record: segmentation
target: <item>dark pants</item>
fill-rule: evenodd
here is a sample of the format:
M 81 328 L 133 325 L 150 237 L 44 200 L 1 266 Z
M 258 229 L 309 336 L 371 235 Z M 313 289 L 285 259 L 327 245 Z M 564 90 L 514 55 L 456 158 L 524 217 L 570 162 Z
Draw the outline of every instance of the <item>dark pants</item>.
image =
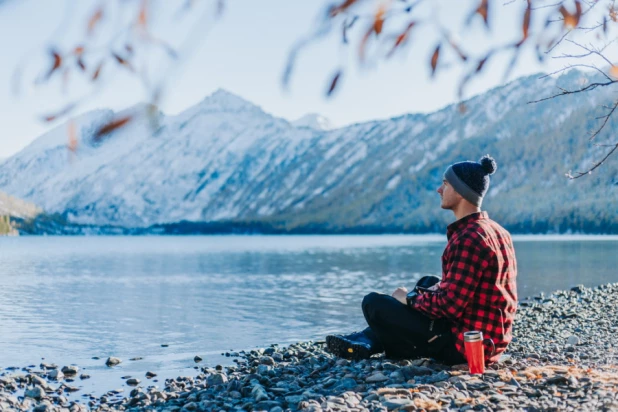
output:
M 451 331 L 451 323 L 445 319 L 431 319 L 422 313 L 403 304 L 391 296 L 373 292 L 365 296 L 362 303 L 362 310 L 369 327 L 364 331 L 372 340 L 380 342 L 387 357 L 392 358 L 407 358 L 430 357 L 450 365 L 454 364 L 465 363 L 465 359 L 455 348 L 455 338 Z M 439 278 L 426 276 L 416 284 L 428 287 L 438 282 Z

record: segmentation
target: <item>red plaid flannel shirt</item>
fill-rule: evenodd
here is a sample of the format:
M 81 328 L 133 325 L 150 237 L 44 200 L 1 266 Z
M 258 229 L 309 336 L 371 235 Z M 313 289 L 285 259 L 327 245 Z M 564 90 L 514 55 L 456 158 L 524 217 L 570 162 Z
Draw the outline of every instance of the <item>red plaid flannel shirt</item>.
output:
M 492 338 L 497 351 L 492 358 L 490 345 L 485 345 L 485 354 L 487 361 L 496 361 L 512 339 L 511 333 L 517 305 L 516 280 L 516 259 L 511 237 L 507 231 L 489 218 L 486 212 L 479 212 L 467 216 L 449 225 L 447 231 L 448 242 L 442 257 L 443 272 L 439 288 L 433 293 L 425 293 L 417 297 L 413 307 L 433 318 L 447 318 L 453 322 L 452 331 L 456 339 L 456 349 L 465 356 L 463 337 L 463 332 L 476 330 L 483 332 L 484 338 Z

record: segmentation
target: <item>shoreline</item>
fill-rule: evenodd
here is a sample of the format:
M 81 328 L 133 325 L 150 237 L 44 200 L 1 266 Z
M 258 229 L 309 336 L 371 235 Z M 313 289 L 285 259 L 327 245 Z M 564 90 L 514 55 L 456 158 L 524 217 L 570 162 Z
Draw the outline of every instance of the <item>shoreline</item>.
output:
M 520 301 L 511 344 L 500 362 L 490 366 L 481 378 L 467 374 L 467 365 L 444 366 L 430 359 L 390 360 L 380 355 L 364 361 L 353 362 L 337 358 L 325 351 L 322 342 L 301 342 L 286 346 L 272 345 L 266 348 L 231 354 L 234 366 L 203 367 L 196 363 L 196 375 L 163 379 L 146 379 L 144 371 L 123 383 L 136 383 L 123 392 L 111 387 L 101 396 L 79 393 L 80 371 L 73 375 L 68 368 L 60 377 L 54 365 L 14 370 L 3 369 L 0 375 L 0 410 L 40 411 L 133 410 L 137 411 L 262 410 L 277 412 L 288 410 L 316 411 L 321 410 L 359 411 L 414 410 L 618 410 L 618 340 L 614 338 L 618 329 L 618 282 L 591 288 L 577 286 L 567 290 L 527 298 Z

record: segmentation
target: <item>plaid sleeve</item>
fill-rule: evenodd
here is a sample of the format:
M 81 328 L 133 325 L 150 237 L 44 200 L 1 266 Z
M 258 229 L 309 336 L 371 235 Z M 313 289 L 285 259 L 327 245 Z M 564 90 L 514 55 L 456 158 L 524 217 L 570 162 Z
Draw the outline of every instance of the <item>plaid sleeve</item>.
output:
M 487 256 L 487 251 L 480 247 L 482 240 L 478 233 L 470 233 L 460 237 L 447 246 L 443 263 L 443 275 L 439 287 L 436 292 L 423 294 L 417 297 L 413 307 L 433 318 L 442 318 L 457 319 L 461 317 L 467 305 L 471 300 L 480 281 L 484 270 L 490 265 Z

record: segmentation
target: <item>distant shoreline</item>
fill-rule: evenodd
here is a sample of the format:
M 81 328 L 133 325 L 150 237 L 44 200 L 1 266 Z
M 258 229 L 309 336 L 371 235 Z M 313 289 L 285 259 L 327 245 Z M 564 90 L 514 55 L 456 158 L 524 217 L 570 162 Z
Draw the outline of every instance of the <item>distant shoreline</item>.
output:
M 160 224 L 142 228 L 130 228 L 111 226 L 82 225 L 68 222 L 62 217 L 55 215 L 46 215 L 33 219 L 11 218 L 11 228 L 20 235 L 36 236 L 53 235 L 73 235 L 77 236 L 96 235 L 146 236 L 150 235 L 167 236 L 220 235 L 275 235 L 279 236 L 292 235 L 425 235 L 444 236 L 446 229 L 446 225 L 434 225 L 430 228 L 424 227 L 375 226 L 335 227 L 325 223 L 312 223 L 291 228 L 286 227 L 285 222 L 182 222 L 167 224 Z M 609 236 L 618 236 L 618 231 L 596 232 L 582 232 L 569 230 L 559 231 L 539 231 L 523 232 L 505 225 L 515 239 L 524 240 L 534 237 L 534 240 L 541 240 L 545 237 L 549 240 L 562 240 L 566 236 L 585 238 L 596 237 L 605 239 Z

